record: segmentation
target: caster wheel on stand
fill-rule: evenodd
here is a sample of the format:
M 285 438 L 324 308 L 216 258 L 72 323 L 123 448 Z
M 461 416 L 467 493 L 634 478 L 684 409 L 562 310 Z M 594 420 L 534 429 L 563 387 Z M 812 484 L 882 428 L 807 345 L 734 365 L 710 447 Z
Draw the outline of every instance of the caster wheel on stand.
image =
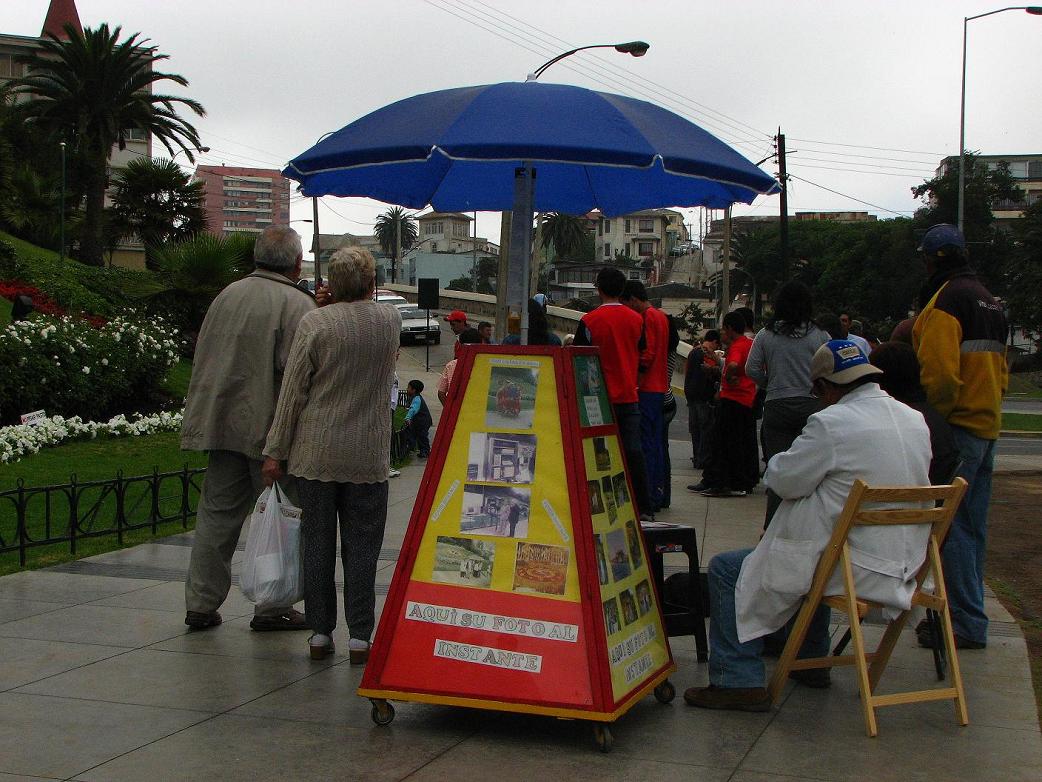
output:
M 667 704 L 671 703 L 676 698 L 676 690 L 674 685 L 667 679 L 655 687 L 654 692 L 654 696 L 660 703 Z
M 374 723 L 379 726 L 384 726 L 388 725 L 393 721 L 395 714 L 394 708 L 387 700 L 374 699 L 371 701 L 372 705 L 371 717 Z
M 595 742 L 599 750 L 603 753 L 607 753 L 611 751 L 613 743 L 613 738 L 609 727 L 605 724 L 598 724 L 593 725 L 593 733 Z

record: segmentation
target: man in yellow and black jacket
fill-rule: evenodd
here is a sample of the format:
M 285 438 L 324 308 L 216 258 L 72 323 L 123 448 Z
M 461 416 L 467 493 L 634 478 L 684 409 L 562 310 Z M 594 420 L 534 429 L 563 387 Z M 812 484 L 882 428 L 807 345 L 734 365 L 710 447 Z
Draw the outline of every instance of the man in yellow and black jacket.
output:
M 988 620 L 984 611 L 983 578 L 987 516 L 990 499 L 995 444 L 1001 427 L 1001 402 L 1009 380 L 1004 346 L 1007 326 L 1002 308 L 970 268 L 963 235 L 953 224 L 937 224 L 926 232 L 920 245 L 930 277 L 920 298 L 925 304 L 913 327 L 913 343 L 921 368 L 921 380 L 929 401 L 949 422 L 958 447 L 961 464 L 958 474 L 969 482 L 969 489 L 955 517 L 943 550 L 943 565 L 957 647 L 976 650 L 986 646 Z M 930 646 L 934 642 L 928 629 L 922 625 L 917 630 L 921 645 Z

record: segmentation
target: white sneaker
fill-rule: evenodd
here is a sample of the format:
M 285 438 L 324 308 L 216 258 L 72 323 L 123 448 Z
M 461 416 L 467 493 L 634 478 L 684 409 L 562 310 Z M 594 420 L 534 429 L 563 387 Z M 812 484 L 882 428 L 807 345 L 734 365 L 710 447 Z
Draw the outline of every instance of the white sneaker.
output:
M 389 471 L 389 478 L 395 478 L 400 476 L 401 474 L 400 470 L 392 468 Z

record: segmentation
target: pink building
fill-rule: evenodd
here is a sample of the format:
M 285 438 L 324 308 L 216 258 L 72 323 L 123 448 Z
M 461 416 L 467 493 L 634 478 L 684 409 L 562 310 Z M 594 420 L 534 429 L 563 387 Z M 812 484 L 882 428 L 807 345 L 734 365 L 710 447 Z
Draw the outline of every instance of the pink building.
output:
M 251 232 L 258 233 L 272 224 L 289 224 L 290 183 L 278 170 L 270 169 L 200 165 L 195 172 L 195 179 L 204 182 L 204 205 L 209 233 L 225 235 L 236 232 Z

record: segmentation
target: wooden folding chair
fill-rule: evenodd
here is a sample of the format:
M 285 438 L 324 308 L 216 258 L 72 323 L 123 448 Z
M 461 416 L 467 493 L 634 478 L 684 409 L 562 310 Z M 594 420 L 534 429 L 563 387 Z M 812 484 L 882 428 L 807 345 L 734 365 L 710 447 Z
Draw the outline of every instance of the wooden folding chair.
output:
M 773 703 L 779 700 L 790 671 L 846 665 L 856 666 L 867 733 L 871 737 L 877 736 L 876 707 L 927 701 L 951 699 L 955 702 L 956 718 L 961 726 L 969 724 L 964 691 L 955 647 L 939 549 L 968 485 L 964 479 L 957 477 L 951 485 L 914 487 L 871 487 L 860 480 L 856 480 L 816 569 L 810 590 L 803 603 L 768 687 Z M 888 626 L 875 652 L 866 653 L 860 620 L 873 608 L 884 608 L 881 604 L 857 598 L 848 539 L 849 531 L 856 526 L 910 525 L 931 524 L 925 560 L 916 577 L 917 587 L 912 599 L 912 607 L 920 606 L 937 611 L 950 668 L 950 687 L 875 696 L 875 690 L 911 611 L 903 611 Z M 815 658 L 795 659 L 819 603 L 847 613 L 854 647 L 852 654 Z M 841 568 L 844 590 L 842 595 L 826 596 L 824 591 L 837 567 Z M 932 507 L 937 500 L 936 507 L 873 509 L 869 504 L 929 503 Z M 934 592 L 923 592 L 922 585 L 931 574 Z

